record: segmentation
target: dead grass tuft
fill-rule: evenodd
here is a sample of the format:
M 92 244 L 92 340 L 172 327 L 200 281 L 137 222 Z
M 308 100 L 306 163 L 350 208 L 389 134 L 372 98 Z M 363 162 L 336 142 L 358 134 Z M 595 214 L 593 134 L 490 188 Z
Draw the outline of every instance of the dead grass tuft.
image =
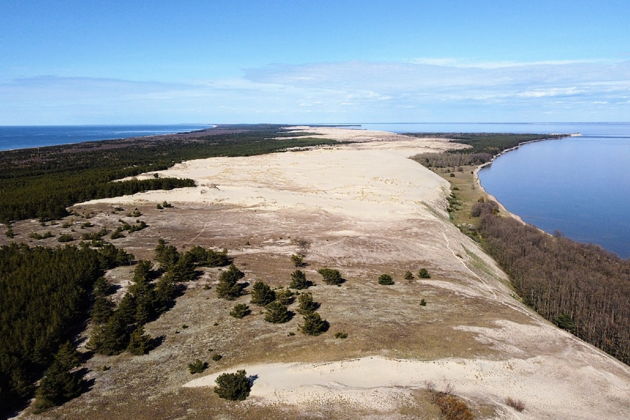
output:
M 507 405 L 513 408 L 519 412 L 521 412 L 525 409 L 525 405 L 523 401 L 509 397 L 508 397 L 505 402 Z

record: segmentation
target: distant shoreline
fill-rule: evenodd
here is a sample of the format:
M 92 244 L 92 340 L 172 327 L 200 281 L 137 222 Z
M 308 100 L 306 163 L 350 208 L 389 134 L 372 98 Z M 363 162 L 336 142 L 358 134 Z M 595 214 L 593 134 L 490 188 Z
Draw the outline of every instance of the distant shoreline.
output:
M 476 167 L 473 174 L 475 185 L 490 199 L 496 202 L 502 211 L 519 222 L 525 225 L 529 225 L 543 232 L 551 235 L 550 233 L 543 230 L 534 225 L 528 223 L 523 220 L 522 217 L 510 211 L 493 195 L 488 192 L 483 186 L 479 177 L 479 172 L 483 169 L 491 166 L 494 161 L 500 157 L 510 152 L 518 149 L 522 146 L 533 143 L 555 140 L 559 140 L 571 137 L 579 136 L 579 134 L 567 134 L 560 137 L 550 138 L 527 141 L 510 148 L 504 150 L 493 156 L 490 161 L 484 163 Z
M 82 144 L 124 141 L 128 141 L 134 139 L 143 139 L 155 137 L 179 135 L 202 132 L 206 130 L 210 130 L 218 126 L 215 124 L 204 125 L 200 124 L 198 129 L 192 129 L 196 125 L 181 125 L 181 129 L 177 131 L 177 125 L 170 126 L 166 125 L 150 125 L 144 126 L 122 125 L 118 126 L 114 125 L 110 126 L 92 125 L 70 126 L 0 126 L 0 133 L 1 135 L 3 129 L 7 130 L 32 129 L 39 129 L 44 130 L 49 129 L 53 130 L 66 128 L 71 129 L 86 128 L 86 129 L 99 127 L 111 129 L 120 129 L 136 127 L 153 127 L 157 128 L 162 127 L 172 127 L 174 131 L 160 132 L 160 131 L 144 135 L 132 134 L 128 136 L 123 136 L 109 137 L 104 130 L 103 134 L 104 138 L 88 138 L 82 139 L 84 135 L 76 134 L 77 141 L 61 142 L 50 144 L 34 145 L 30 145 L 23 147 L 17 147 L 3 148 L 2 142 L 3 138 L 0 136 L 0 153 L 5 152 L 34 149 L 69 146 Z M 51 132 L 49 136 L 54 138 L 63 134 Z M 32 135 L 44 137 L 47 135 L 38 134 Z M 65 134 L 66 137 L 72 137 L 72 135 Z M 156 131 L 151 129 L 142 131 Z M 10 137 L 10 134 L 5 137 Z

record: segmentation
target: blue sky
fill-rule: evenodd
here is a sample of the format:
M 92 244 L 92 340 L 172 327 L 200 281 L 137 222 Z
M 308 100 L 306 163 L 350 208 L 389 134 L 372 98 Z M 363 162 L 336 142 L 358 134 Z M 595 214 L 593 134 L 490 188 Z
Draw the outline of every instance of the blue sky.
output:
M 0 0 L 0 124 L 99 124 L 207 122 L 307 122 L 554 121 L 630 121 L 630 0 L 558 0 L 326 1 L 237 1 L 70 1 Z

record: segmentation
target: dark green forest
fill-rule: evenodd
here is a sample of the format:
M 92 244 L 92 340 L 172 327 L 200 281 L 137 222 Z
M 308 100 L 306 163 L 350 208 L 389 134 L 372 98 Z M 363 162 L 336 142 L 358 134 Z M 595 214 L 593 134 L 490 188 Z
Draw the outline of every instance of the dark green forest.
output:
M 56 248 L 33 247 L 15 244 L 0 247 L 0 364 L 0 417 L 3 411 L 23 402 L 32 395 L 34 381 L 38 379 L 49 365 L 61 344 L 72 339 L 86 320 L 90 304 L 90 294 L 94 282 L 103 275 L 105 270 L 116 266 L 130 264 L 132 257 L 124 251 L 108 244 L 97 250 L 84 246 L 68 246 Z
M 157 189 L 168 189 L 193 186 L 194 182 L 189 179 L 159 178 L 139 181 L 110 182 L 117 179 L 133 176 L 146 172 L 166 169 L 174 164 L 185 160 L 221 156 L 247 156 L 282 151 L 288 149 L 334 143 L 334 141 L 304 137 L 297 139 L 274 139 L 290 136 L 277 125 L 256 125 L 252 126 L 224 126 L 215 133 L 210 130 L 193 134 L 167 136 L 144 139 L 105 141 L 0 152 L 0 221 L 5 223 L 15 220 L 38 218 L 44 220 L 60 218 L 67 215 L 66 207 L 75 203 L 93 199 L 110 197 Z

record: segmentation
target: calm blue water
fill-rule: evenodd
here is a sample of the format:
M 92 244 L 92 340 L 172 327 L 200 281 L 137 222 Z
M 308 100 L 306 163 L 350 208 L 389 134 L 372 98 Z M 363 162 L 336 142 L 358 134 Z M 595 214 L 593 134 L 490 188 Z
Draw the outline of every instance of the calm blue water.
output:
M 581 133 L 584 137 L 574 137 L 527 144 L 498 158 L 489 168 L 480 171 L 480 180 L 485 189 L 494 196 L 512 212 L 519 215 L 527 222 L 537 226 L 548 232 L 560 231 L 566 236 L 578 241 L 598 244 L 625 258 L 630 258 L 630 123 L 552 123 L 512 124 L 433 124 L 362 124 L 362 128 L 404 132 L 493 132 L 526 133 Z
M 83 126 L 0 126 L 0 150 L 4 150 L 45 146 L 76 143 L 87 141 L 113 139 L 144 136 L 192 131 L 209 127 L 212 125 L 189 124 L 181 125 L 127 125 L 123 126 L 107 125 L 99 126 L 95 125 Z

